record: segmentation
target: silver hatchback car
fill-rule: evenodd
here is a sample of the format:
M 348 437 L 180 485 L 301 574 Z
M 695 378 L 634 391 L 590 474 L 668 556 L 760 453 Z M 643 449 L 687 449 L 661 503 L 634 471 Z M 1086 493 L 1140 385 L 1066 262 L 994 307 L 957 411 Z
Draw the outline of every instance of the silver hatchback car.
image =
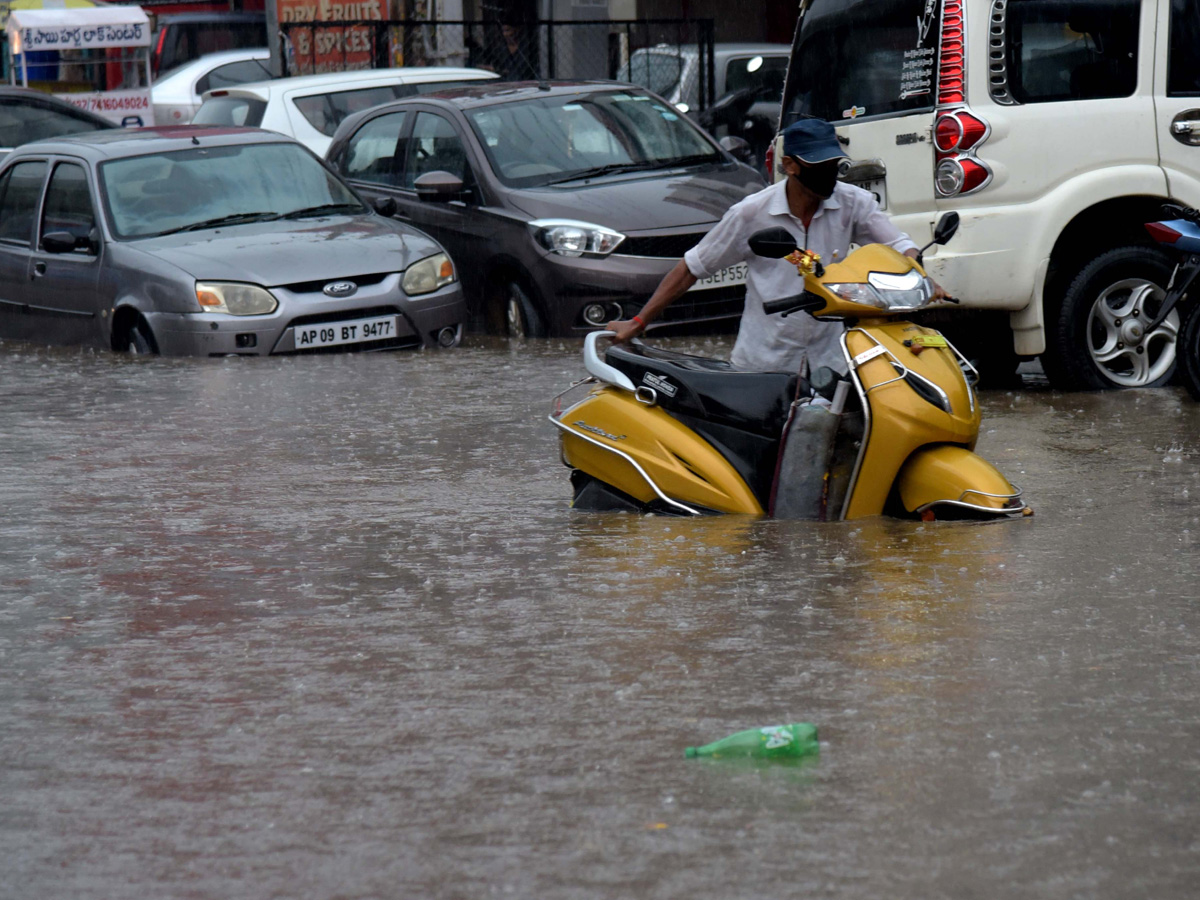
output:
M 203 356 L 250 355 L 457 345 L 467 313 L 455 267 L 441 246 L 422 232 L 373 211 L 304 147 L 288 138 L 254 129 L 184 128 L 100 132 L 42 141 L 21 147 L 0 166 L 0 337 L 56 343 L 82 343 L 135 352 Z

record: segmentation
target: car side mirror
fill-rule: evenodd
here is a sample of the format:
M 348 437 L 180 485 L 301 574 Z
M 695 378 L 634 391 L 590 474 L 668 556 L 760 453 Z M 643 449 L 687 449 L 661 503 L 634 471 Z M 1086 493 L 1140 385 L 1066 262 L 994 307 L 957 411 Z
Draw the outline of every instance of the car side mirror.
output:
M 754 156 L 752 147 L 747 140 L 738 136 L 726 136 L 719 141 L 721 147 L 738 161 L 748 165 L 754 166 Z
M 43 234 L 42 239 L 42 249 L 46 252 L 53 254 L 61 254 L 73 252 L 76 248 L 77 242 L 75 235 L 65 231 L 56 231 Z
M 390 197 L 382 197 L 374 200 L 373 206 L 376 212 L 386 217 L 393 217 L 396 213 L 398 208 L 395 200 Z
M 461 199 L 464 189 L 464 184 L 462 179 L 448 172 L 442 171 L 432 171 L 419 177 L 413 182 L 419 200 L 427 202 L 449 202 L 453 200 Z
M 748 241 L 751 251 L 761 257 L 776 259 L 782 259 L 797 250 L 795 239 L 784 227 L 775 227 L 758 231 L 751 236 Z
M 944 214 L 938 221 L 934 231 L 933 238 L 934 243 L 941 245 L 947 243 L 954 235 L 958 229 L 960 222 L 960 215 L 955 211 L 951 211 Z

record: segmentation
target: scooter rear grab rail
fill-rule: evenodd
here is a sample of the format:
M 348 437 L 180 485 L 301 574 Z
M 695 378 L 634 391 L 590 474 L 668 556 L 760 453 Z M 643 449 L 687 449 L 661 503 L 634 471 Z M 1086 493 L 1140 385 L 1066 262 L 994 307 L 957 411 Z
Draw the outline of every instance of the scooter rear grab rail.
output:
M 584 358 L 586 371 L 599 380 L 636 394 L 636 387 L 630 378 L 624 373 L 604 361 L 597 348 L 598 342 L 602 339 L 615 339 L 615 333 L 608 331 L 593 331 L 586 335 L 584 343 Z

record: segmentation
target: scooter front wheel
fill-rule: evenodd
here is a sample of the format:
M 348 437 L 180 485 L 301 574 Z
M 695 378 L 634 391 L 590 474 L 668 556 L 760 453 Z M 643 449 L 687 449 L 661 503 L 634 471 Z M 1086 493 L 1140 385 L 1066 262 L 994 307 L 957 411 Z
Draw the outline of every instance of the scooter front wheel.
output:
M 999 518 L 1029 515 L 1033 512 L 1021 502 L 1022 492 L 991 464 L 967 448 L 949 444 L 934 444 L 920 448 L 912 454 L 898 473 L 896 483 L 900 500 L 906 512 L 924 519 L 941 518 Z

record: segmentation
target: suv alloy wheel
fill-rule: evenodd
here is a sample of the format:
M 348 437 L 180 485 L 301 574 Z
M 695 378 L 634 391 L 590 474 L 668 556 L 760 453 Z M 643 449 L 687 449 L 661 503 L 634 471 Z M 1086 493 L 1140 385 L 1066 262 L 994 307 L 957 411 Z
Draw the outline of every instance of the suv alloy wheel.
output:
M 1175 264 L 1168 255 L 1154 247 L 1126 246 L 1106 251 L 1084 266 L 1066 290 L 1056 323 L 1046 323 L 1054 331 L 1042 360 L 1047 376 L 1055 387 L 1068 390 L 1094 390 L 1130 387 L 1156 387 L 1166 384 L 1174 374 L 1176 363 L 1175 345 L 1180 321 L 1175 311 L 1152 333 L 1146 334 L 1146 328 L 1158 310 Z

